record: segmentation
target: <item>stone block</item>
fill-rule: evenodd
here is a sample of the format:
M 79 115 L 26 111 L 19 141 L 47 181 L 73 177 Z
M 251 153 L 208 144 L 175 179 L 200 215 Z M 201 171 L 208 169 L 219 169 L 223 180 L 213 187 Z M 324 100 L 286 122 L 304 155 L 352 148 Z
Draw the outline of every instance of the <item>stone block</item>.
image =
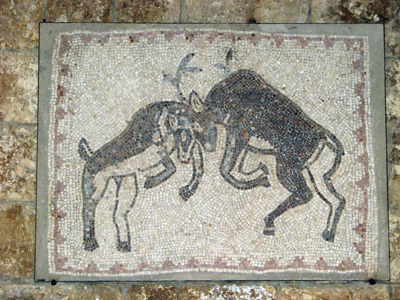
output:
M 13 52 L 6 50 L 0 50 L 0 122 L 9 122 L 11 121 L 25 123 L 36 123 L 37 99 L 38 67 L 38 55 L 36 51 L 17 52 Z
M 388 113 L 388 117 L 391 119 L 393 118 L 400 119 L 400 59 L 387 59 L 385 64 L 386 70 L 385 69 L 386 77 L 386 104 Z
M 33 299 L 50 300 L 59 300 L 63 299 L 76 300 L 87 299 L 106 300 L 111 299 L 120 300 L 125 299 L 118 288 L 104 284 L 86 284 L 76 283 L 66 284 L 60 283 L 55 286 L 45 285 L 26 285 L 6 284 L 0 285 L 0 299 L 10 299 L 29 300 Z
M 248 23 L 251 18 L 251 0 L 233 0 L 225 1 L 219 0 L 215 1 L 211 0 L 205 0 L 201 1 L 195 0 L 185 0 L 184 13 L 183 21 L 187 23 Z
M 371 0 L 312 0 L 311 6 L 312 22 L 315 23 L 383 23 L 386 18 L 386 13 L 389 7 L 391 1 Z
M 392 298 L 393 300 L 397 300 L 400 299 L 400 285 L 393 285 L 391 286 L 392 290 Z
M 386 57 L 396 57 L 400 56 L 400 16 L 397 14 L 394 18 L 390 20 L 385 23 L 385 53 Z M 397 10 L 399 10 L 400 9 L 398 6 Z
M 180 0 L 141 0 L 137 1 L 133 0 L 116 0 L 115 17 L 115 22 L 157 22 L 172 23 L 179 22 L 180 8 Z
M 229 300 L 240 299 L 247 299 L 270 300 L 276 299 L 276 291 L 273 286 L 263 285 L 248 285 L 244 286 L 232 285 L 222 285 L 224 286 L 214 285 L 188 284 L 182 286 L 180 290 L 180 300 L 203 300 L 210 299 L 208 300 L 225 299 Z
M 24 127 L 0 125 L 0 200 L 13 201 L 31 201 L 35 200 L 36 147 L 36 127 Z
M 34 239 L 35 233 L 35 214 L 34 207 L 18 205 L 0 205 L 0 275 L 18 277 L 30 277 L 33 275 L 34 259 L 34 247 L 35 243 Z
M 389 184 L 389 197 L 391 206 L 400 204 L 400 186 L 398 182 L 400 177 L 396 176 L 400 174 L 400 101 L 400 60 L 396 59 L 387 59 L 385 64 L 386 70 L 385 69 L 386 85 L 386 105 L 388 121 L 387 125 L 389 134 L 392 140 L 391 149 L 388 149 L 389 153 L 389 160 L 391 168 L 392 178 Z
M 389 187 L 389 196 L 390 206 L 399 207 L 400 209 L 400 175 L 396 175 L 390 180 Z M 397 133 L 396 136 L 398 136 Z
M 129 288 L 128 292 L 128 300 L 148 300 L 153 299 L 174 300 L 179 300 L 177 290 L 174 286 L 170 285 L 133 285 Z
M 0 33 L 1 31 L 0 40 L 0 48 L 19 49 L 28 49 L 37 46 L 39 38 L 38 36 L 39 28 L 39 24 L 43 17 L 43 0 L 21 0 L 9 1 L 0 1 Z
M 305 0 L 286 0 L 282 1 L 266 0 L 254 0 L 254 18 L 257 23 L 305 23 L 307 22 L 309 7 L 309 1 Z
M 389 209 L 389 228 L 390 250 L 390 262 L 391 280 L 396 282 L 400 282 L 400 209 Z
M 110 22 L 110 14 L 111 10 L 112 0 L 83 0 L 85 1 L 77 0 L 47 0 L 47 8 L 48 14 L 47 21 L 52 22 Z
M 355 286 L 339 287 L 334 288 L 332 287 L 327 288 L 323 287 L 303 288 L 298 287 L 284 288 L 281 291 L 280 295 L 279 300 L 301 300 L 305 299 L 310 300 L 319 300 L 323 299 L 336 300 L 360 300 L 358 299 L 367 300 L 388 300 L 390 299 L 388 291 L 386 286 L 380 285 L 373 287 L 364 287 L 353 285 Z

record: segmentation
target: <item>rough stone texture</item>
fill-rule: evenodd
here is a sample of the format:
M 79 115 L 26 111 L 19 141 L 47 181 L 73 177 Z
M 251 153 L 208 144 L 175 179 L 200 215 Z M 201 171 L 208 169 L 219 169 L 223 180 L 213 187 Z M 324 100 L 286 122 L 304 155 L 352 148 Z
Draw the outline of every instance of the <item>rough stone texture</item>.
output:
M 390 299 L 387 287 L 383 285 L 379 285 L 372 288 L 367 287 L 351 286 L 347 287 L 327 288 L 319 287 L 321 288 L 282 288 L 280 295 L 279 300 L 320 300 L 324 299 L 329 300 L 388 300 Z
M 398 175 L 394 176 L 390 181 L 389 186 L 389 195 L 390 205 L 391 207 L 395 206 L 400 207 L 400 176 Z M 396 137 L 398 137 L 398 134 L 396 134 Z
M 395 300 L 400 299 L 400 285 L 392 285 L 392 299 Z
M 388 56 L 400 56 L 400 18 L 398 15 L 396 18 L 391 21 L 387 22 L 385 25 L 385 55 Z
M 4 0 L 0 0 L 0 48 L 19 49 L 28 49 L 38 45 L 38 39 L 39 23 L 42 19 L 43 15 L 43 0 L 16 0 L 12 1 Z
M 38 57 L 37 52 L 30 51 L 24 52 L 13 52 L 6 50 L 0 50 L 0 122 L 9 121 L 28 123 L 36 123 L 38 68 Z
M 5 299 L 34 300 L 38 299 L 45 300 L 56 300 L 61 299 L 78 300 L 87 299 L 106 300 L 111 299 L 120 300 L 125 299 L 118 288 L 103 284 L 64 284 L 60 283 L 56 286 L 44 285 L 16 285 L 12 284 L 8 285 L 0 285 L 0 298 Z
M 185 0 L 184 13 L 184 22 L 189 23 L 246 23 L 250 21 L 251 17 L 251 0 L 231 0 L 227 1 L 219 0 Z
M 50 22 L 110 22 L 110 15 L 112 0 L 47 0 L 47 12 L 48 10 L 47 21 Z
M 133 285 L 129 288 L 128 292 L 128 300 L 156 300 L 160 299 L 167 300 L 178 300 L 178 294 L 176 288 L 170 285 Z
M 33 274 L 34 260 L 35 214 L 34 207 L 18 205 L 0 205 L 0 275 L 19 277 L 31 277 Z
M 116 0 L 115 19 L 116 22 L 157 22 L 172 23 L 179 22 L 180 6 L 180 0 Z
M 36 159 L 36 128 L 32 127 L 24 127 L 0 125 L 0 200 L 11 201 L 31 201 L 35 200 L 35 181 Z
M 312 0 L 311 8 L 312 20 L 313 23 L 380 23 L 386 19 L 386 12 L 390 1 L 372 0 Z
M 400 205 L 400 175 L 400 164 L 400 92 L 400 59 L 386 59 L 386 103 L 388 119 L 388 132 L 392 139 L 392 147 L 389 151 L 389 159 L 391 171 L 393 177 L 389 184 L 389 197 L 391 205 Z
M 395 57 L 400 55 L 400 18 L 399 14 L 400 8 L 400 1 L 396 0 L 387 0 L 383 1 L 379 0 L 312 0 L 312 9 L 311 11 L 313 23 L 385 23 L 385 52 L 387 57 Z
M 387 3 L 385 29 L 385 55 L 388 57 L 400 56 L 400 1 L 396 0 L 390 0 L 385 3 Z
M 267 0 L 254 0 L 254 18 L 257 23 L 306 23 L 308 18 L 309 2 L 308 0 L 285 0 L 281 1 Z
M 389 227 L 390 249 L 390 261 L 391 281 L 400 282 L 400 209 L 390 209 L 389 214 Z
M 269 300 L 276 299 L 276 291 L 274 287 L 265 285 L 237 286 L 239 285 L 222 285 L 224 286 L 214 285 L 187 284 L 181 287 L 180 292 L 180 300 L 188 300 L 225 299 L 229 300 L 238 299 L 248 299 Z

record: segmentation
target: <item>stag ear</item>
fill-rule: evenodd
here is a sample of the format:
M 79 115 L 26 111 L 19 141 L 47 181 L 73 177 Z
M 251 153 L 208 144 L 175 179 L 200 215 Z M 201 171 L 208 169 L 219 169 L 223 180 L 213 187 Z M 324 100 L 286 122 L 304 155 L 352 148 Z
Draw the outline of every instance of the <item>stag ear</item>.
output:
M 168 122 L 169 120 L 169 124 L 173 131 L 176 131 L 178 128 L 178 118 L 174 115 L 169 115 Z
M 189 96 L 189 102 L 195 112 L 200 113 L 203 109 L 203 101 L 197 93 L 198 92 L 192 91 Z

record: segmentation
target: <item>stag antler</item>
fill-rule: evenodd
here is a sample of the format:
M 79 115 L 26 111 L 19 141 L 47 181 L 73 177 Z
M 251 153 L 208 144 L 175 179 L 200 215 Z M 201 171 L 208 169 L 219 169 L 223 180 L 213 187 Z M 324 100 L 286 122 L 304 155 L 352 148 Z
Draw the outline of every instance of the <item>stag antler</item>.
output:
M 200 72 L 203 70 L 201 68 L 193 67 L 189 67 L 187 66 L 189 62 L 193 57 L 196 53 L 191 53 L 187 55 L 181 60 L 176 72 L 175 77 L 174 77 L 170 74 L 163 71 L 163 75 L 165 79 L 171 82 L 177 89 L 179 101 L 183 103 L 189 104 L 189 101 L 184 97 L 180 87 L 179 85 L 181 84 L 182 74 L 187 73 L 195 73 Z
M 233 50 L 231 47 L 227 53 L 225 60 L 225 65 L 220 63 L 218 63 L 214 65 L 215 67 L 220 69 L 224 71 L 224 75 L 226 76 L 230 73 L 232 68 Z

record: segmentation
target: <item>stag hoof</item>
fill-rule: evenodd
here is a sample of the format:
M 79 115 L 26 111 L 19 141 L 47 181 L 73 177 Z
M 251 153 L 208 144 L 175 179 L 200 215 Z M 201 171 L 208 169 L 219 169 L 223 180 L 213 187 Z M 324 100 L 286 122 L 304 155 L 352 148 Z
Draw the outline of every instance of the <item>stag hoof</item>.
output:
M 275 235 L 275 228 L 274 221 L 271 217 L 267 216 L 264 220 L 265 221 L 265 225 L 263 233 L 266 235 L 270 235 L 271 236 Z
M 98 243 L 96 239 L 97 238 L 86 238 L 88 239 L 84 239 L 84 250 L 89 251 L 93 251 L 99 247 Z
M 185 187 L 180 188 L 179 191 L 179 195 L 184 201 L 188 201 L 188 200 L 193 194 L 186 185 Z
M 267 177 L 264 177 L 261 184 L 262 186 L 267 188 L 271 186 L 271 185 Z
M 146 179 L 144 184 L 144 188 L 149 189 L 154 187 L 155 186 L 154 179 L 150 177 L 149 177 L 147 178 Z
M 122 242 L 118 242 L 117 245 L 117 250 L 121 252 L 131 252 L 131 248 L 130 244 L 126 241 Z
M 275 234 L 275 227 L 265 227 L 263 231 L 264 236 L 265 235 L 274 236 Z
M 335 236 L 336 235 L 332 234 L 329 230 L 324 230 L 322 234 L 323 239 L 327 241 L 328 242 L 334 242 Z
M 269 173 L 268 167 L 263 163 L 260 162 L 258 166 L 258 168 L 262 170 L 265 175 L 268 175 Z

